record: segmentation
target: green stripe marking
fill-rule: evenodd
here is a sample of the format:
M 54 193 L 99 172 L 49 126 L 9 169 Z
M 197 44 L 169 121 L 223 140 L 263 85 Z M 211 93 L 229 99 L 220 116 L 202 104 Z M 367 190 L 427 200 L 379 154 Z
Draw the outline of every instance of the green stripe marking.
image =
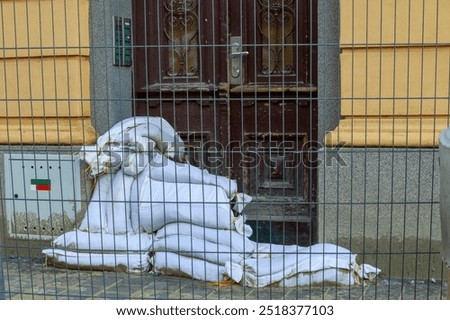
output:
M 31 179 L 31 184 L 34 185 L 49 185 L 51 184 L 51 180 L 49 179 Z

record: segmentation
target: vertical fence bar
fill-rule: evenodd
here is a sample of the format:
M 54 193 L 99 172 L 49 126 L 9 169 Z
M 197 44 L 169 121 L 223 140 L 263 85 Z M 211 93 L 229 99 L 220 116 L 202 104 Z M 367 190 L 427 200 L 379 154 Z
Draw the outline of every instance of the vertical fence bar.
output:
M 4 276 L 3 257 L 3 253 L 6 248 L 4 246 L 3 241 L 4 231 L 5 233 L 4 227 L 0 228 L 0 300 L 4 300 L 5 298 L 5 285 L 4 287 L 5 280 Z M 0 2 L 0 14 L 1 20 L 3 21 L 3 4 L 4 3 Z M 5 40 L 4 31 L 3 31 L 2 32 L 1 36 L 2 40 L 2 47 L 5 48 Z M 5 81 L 5 92 L 6 90 L 6 73 L 0 77 Z M 3 30 L 4 30 L 4 23 L 2 22 L 1 25 L 0 25 L 2 29 Z M 0 204 L 1 205 L 4 201 L 4 199 L 0 198 Z M 6 64 L 5 61 L 4 63 L 3 61 L 3 68 Z M 3 49 L 3 56 L 5 53 L 5 49 Z M 0 191 L 1 191 L 2 191 L 2 187 L 0 184 Z M 1 197 L 2 197 L 2 193 L 0 192 L 0 196 Z M 0 217 L 1 220 L 5 217 Z M 5 214 L 4 210 L 2 214 Z
M 450 270 L 449 266 L 450 256 L 450 196 L 449 198 L 450 190 L 450 128 L 443 130 L 439 138 L 439 149 L 440 171 L 440 208 L 441 230 L 441 254 L 447 268 L 447 272 L 448 284 L 450 284 Z M 450 285 L 448 285 L 448 299 L 450 299 Z
M 3 251 L 4 251 L 2 238 L 0 236 L 0 300 L 4 300 L 5 298 L 5 288 L 4 284 L 5 280 L 4 278 L 3 263 Z
M 450 300 L 450 284 L 449 286 L 450 282 L 450 268 L 447 268 L 447 300 Z

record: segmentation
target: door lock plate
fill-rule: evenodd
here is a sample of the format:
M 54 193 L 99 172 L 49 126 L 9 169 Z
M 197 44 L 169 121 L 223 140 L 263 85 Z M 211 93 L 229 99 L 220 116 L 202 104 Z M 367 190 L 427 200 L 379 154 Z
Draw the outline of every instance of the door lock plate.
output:
M 230 55 L 229 59 L 230 63 L 230 72 L 229 70 L 230 78 L 230 83 L 236 85 L 243 84 L 244 79 L 243 58 L 250 53 L 242 50 L 242 36 L 230 36 Z

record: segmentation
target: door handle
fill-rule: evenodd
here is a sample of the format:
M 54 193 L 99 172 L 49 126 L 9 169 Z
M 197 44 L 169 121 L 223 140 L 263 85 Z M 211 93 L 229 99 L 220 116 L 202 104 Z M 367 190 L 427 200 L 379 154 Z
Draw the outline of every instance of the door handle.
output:
M 241 58 L 248 55 L 250 53 L 247 51 L 237 51 L 231 53 L 231 57 L 233 61 L 231 62 L 232 66 L 231 74 L 232 78 L 240 78 L 242 66 L 243 63 Z
M 246 56 L 250 54 L 249 53 L 248 51 L 240 51 L 236 52 L 232 52 L 231 54 L 231 57 L 234 58 L 242 56 Z
M 230 39 L 231 46 L 230 55 L 230 80 L 231 84 L 242 84 L 244 78 L 243 75 L 243 57 L 249 55 L 249 51 L 242 51 L 242 38 L 239 36 L 231 36 Z

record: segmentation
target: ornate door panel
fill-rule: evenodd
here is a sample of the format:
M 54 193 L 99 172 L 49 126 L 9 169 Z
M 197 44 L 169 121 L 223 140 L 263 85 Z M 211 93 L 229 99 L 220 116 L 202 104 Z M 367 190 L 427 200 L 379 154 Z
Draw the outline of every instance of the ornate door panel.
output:
M 316 171 L 314 167 L 317 129 L 316 86 L 317 81 L 316 40 L 316 0 L 213 0 L 209 1 L 189 0 L 134 0 L 135 113 L 139 115 L 157 115 L 165 117 L 181 133 L 190 147 L 190 161 L 211 171 L 237 179 L 241 190 L 252 195 L 254 200 L 246 212 L 258 231 L 259 241 L 265 241 L 307 244 L 316 240 L 315 231 Z
M 172 123 L 191 148 L 190 161 L 202 166 L 210 166 L 207 154 L 200 151 L 210 141 L 220 141 L 221 134 L 217 119 L 219 94 L 218 87 L 221 80 L 217 77 L 226 73 L 226 68 L 221 69 L 221 65 L 226 64 L 226 57 L 216 45 L 224 41 L 218 31 L 221 27 L 220 14 L 224 9 L 220 1 L 178 0 L 133 0 L 135 38 L 134 49 L 135 64 L 134 69 L 135 115 L 155 115 L 163 117 Z
M 229 22 L 231 38 L 241 37 L 240 56 L 231 56 L 230 61 L 239 59 L 238 64 L 242 73 L 238 81 L 231 81 L 229 92 L 230 114 L 230 140 L 241 143 L 240 154 L 233 153 L 235 165 L 240 160 L 240 165 L 233 166 L 233 176 L 237 177 L 244 191 L 249 193 L 255 198 L 247 211 L 250 217 L 258 217 L 256 227 L 260 230 L 261 241 L 306 243 L 311 240 L 315 241 L 315 228 L 316 210 L 314 205 L 316 192 L 316 171 L 313 167 L 316 155 L 312 152 L 316 148 L 317 124 L 316 95 L 316 47 L 316 5 L 315 1 L 275 0 L 256 0 L 252 1 L 230 1 Z M 278 232 L 264 233 L 265 229 L 278 230 Z M 233 75 L 232 69 L 230 73 L 232 79 Z

